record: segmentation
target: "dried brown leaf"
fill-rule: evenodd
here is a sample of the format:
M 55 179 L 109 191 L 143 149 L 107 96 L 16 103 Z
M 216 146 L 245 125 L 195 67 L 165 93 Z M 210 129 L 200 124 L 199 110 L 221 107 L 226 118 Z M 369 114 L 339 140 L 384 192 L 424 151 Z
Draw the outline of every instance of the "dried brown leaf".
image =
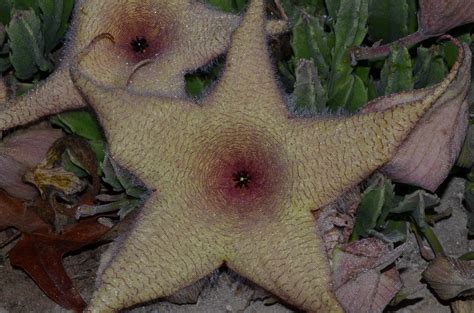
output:
M 335 292 L 338 300 L 344 308 L 346 312 L 381 312 L 396 294 L 402 285 L 398 272 L 394 266 L 393 263 L 403 250 L 403 246 L 391 251 L 380 241 L 374 238 L 370 238 L 353 242 L 349 244 L 344 245 L 339 252 L 335 255 L 333 277 Z
M 62 264 L 62 258 L 66 253 L 77 250 L 95 242 L 108 231 L 108 228 L 98 223 L 94 220 L 87 220 L 75 225 L 71 225 L 60 234 L 56 234 L 51 232 L 36 232 L 32 234 L 28 234 L 24 233 L 19 241 L 9 253 L 11 265 L 20 267 L 26 271 L 46 294 L 57 303 L 67 309 L 77 311 L 81 311 L 85 308 L 85 303 L 80 294 L 74 287 Z
M 33 232 L 39 230 L 45 230 L 49 227 L 30 209 L 25 205 L 21 199 L 15 198 L 11 196 L 6 192 L 0 189 L 0 231 L 10 227 L 14 227 L 23 232 Z
M 41 162 L 44 158 L 49 148 L 56 140 L 62 136 L 62 131 L 54 129 L 30 129 L 22 132 L 18 131 L 7 137 L 0 144 L 0 187 L 15 197 L 30 200 L 37 196 L 36 189 L 32 186 L 24 183 L 22 178 L 28 168 L 30 168 Z
M 474 277 L 473 268 L 470 262 L 456 259 L 451 257 L 439 256 L 433 260 L 422 274 L 423 277 L 430 286 L 442 300 L 448 300 L 458 296 L 467 294 L 471 296 L 474 291 Z

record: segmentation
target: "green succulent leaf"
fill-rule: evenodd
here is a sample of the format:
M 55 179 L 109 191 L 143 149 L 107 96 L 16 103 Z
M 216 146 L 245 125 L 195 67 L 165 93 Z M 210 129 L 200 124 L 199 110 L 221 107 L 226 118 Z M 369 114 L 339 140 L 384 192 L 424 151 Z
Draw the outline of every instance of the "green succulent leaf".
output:
M 382 232 L 383 237 L 393 243 L 401 242 L 405 242 L 407 238 L 408 228 L 409 223 L 405 221 L 389 220 L 388 220 Z
M 103 175 L 102 179 L 114 189 L 112 190 L 116 192 L 120 192 L 124 191 L 124 188 L 117 177 L 114 167 L 112 164 L 112 160 L 107 156 L 106 156 L 103 163 Z
M 361 107 L 367 103 L 368 99 L 368 90 L 364 83 L 360 77 L 356 75 L 352 75 L 354 78 L 353 84 L 351 90 L 351 95 L 348 102 L 345 107 L 350 112 L 354 112 L 361 108 Z
M 233 11 L 234 7 L 233 6 L 233 1 L 231 0 L 207 0 L 207 2 L 216 8 L 217 8 L 226 12 L 230 12 Z
M 370 235 L 376 233 L 385 226 L 386 219 L 393 205 L 394 199 L 394 186 L 388 179 L 381 175 L 377 175 L 372 180 L 362 195 L 362 199 L 357 211 L 356 218 L 352 234 L 351 235 L 351 240 L 356 240 Z M 399 225 L 394 224 L 390 230 L 390 232 L 400 231 L 399 229 Z
M 337 83 L 336 89 L 331 91 L 329 95 L 328 106 L 333 109 L 337 109 L 342 107 L 346 107 L 347 103 L 349 103 L 350 98 L 352 90 L 354 83 L 354 76 L 350 74 L 340 78 Z
M 349 66 L 349 73 L 350 71 L 350 61 L 347 53 L 347 49 L 352 46 L 360 45 L 365 36 L 367 31 L 366 24 L 368 16 L 368 0 L 341 0 L 336 22 L 334 29 L 335 33 L 335 46 L 333 50 L 333 69 L 337 73 L 346 73 Z
M 440 45 L 444 48 L 444 52 L 443 55 L 449 68 L 453 67 L 452 66 L 455 62 L 457 54 L 457 48 L 454 44 L 449 41 L 445 41 Z M 469 33 L 465 33 L 455 37 L 462 43 L 464 43 L 471 46 L 474 41 L 474 36 Z M 472 46 L 471 49 L 473 48 Z
M 341 3 L 341 1 L 343 2 L 344 0 L 326 0 L 325 2 L 329 17 L 334 20 L 338 17 L 337 16 Z
M 416 32 L 418 28 L 417 11 L 417 0 L 407 0 L 408 8 L 407 29 L 407 34 L 410 34 Z
M 408 28 L 409 6 L 407 0 L 369 0 L 368 34 L 373 41 L 383 40 L 384 43 L 391 42 L 408 35 Z
M 70 132 L 90 140 L 103 140 L 100 130 L 95 119 L 89 112 L 85 111 L 78 111 L 76 112 L 69 112 L 60 114 L 54 117 L 53 121 L 58 124 L 62 126 L 66 126 L 68 131 Z
M 417 50 L 417 55 L 415 69 L 415 75 L 413 79 L 415 88 L 424 88 L 435 84 L 440 82 L 444 78 L 448 71 L 448 68 L 444 60 L 443 56 L 439 53 L 439 49 L 431 48 L 433 49 L 428 49 L 420 46 Z
M 436 195 L 428 193 L 422 190 L 418 190 L 403 197 L 397 196 L 394 191 L 394 184 L 388 179 L 381 175 L 377 175 L 370 181 L 369 185 L 362 195 L 362 199 L 357 211 L 353 232 L 351 235 L 351 240 L 356 240 L 364 237 L 373 236 L 380 237 L 390 242 L 405 242 L 408 229 L 408 220 L 415 224 L 427 239 L 432 243 L 438 247 L 437 240 L 434 236 L 430 227 L 427 222 L 425 213 L 426 209 L 438 205 L 440 200 Z
M 368 0 L 359 0 L 353 1 L 345 0 L 341 0 L 334 28 L 334 46 L 332 50 L 332 58 L 331 71 L 328 84 L 329 102 L 329 107 L 334 109 L 341 107 L 352 110 L 361 106 L 363 101 L 368 100 L 367 89 L 360 79 L 351 74 L 353 70 L 348 53 L 348 48 L 362 43 L 367 31 L 366 25 L 368 14 Z M 330 42 L 330 35 L 327 42 Z
M 325 0 L 281 0 L 281 4 L 286 14 L 290 19 L 291 22 L 295 22 L 299 18 L 299 14 L 302 9 L 310 14 L 319 14 L 323 15 L 325 11 Z
M 294 102 L 293 113 L 297 115 L 305 115 L 307 114 L 312 115 L 325 109 L 327 101 L 327 93 L 322 84 L 316 68 L 312 60 L 301 59 L 295 70 L 296 80 L 294 87 L 293 98 Z
M 390 213 L 409 213 L 418 227 L 423 231 L 424 227 L 428 227 L 426 220 L 425 210 L 438 204 L 440 200 L 438 196 L 434 194 L 431 194 L 423 190 L 418 190 L 404 197 L 404 199 L 398 203 L 398 205 L 390 210 Z
M 11 0 L 12 3 L 14 8 L 18 10 L 26 10 L 33 9 L 36 14 L 40 13 L 39 12 L 39 9 L 38 0 Z
M 413 84 L 412 63 L 410 55 L 407 48 L 394 46 L 392 49 L 388 58 L 385 62 L 381 72 L 381 88 L 382 94 L 390 94 L 413 89 Z
M 357 66 L 354 70 L 354 74 L 358 76 L 362 81 L 363 83 L 367 85 L 369 83 L 370 75 L 369 77 L 370 71 L 370 67 L 368 66 Z
M 319 19 L 314 17 L 306 12 L 302 11 L 296 23 L 292 29 L 292 38 L 290 43 L 294 53 L 294 67 L 298 64 L 301 59 L 313 60 L 314 63 L 320 76 L 326 79 L 329 72 L 329 65 L 331 61 L 331 56 L 327 40 L 327 36 Z
M 23 10 L 14 10 L 11 21 L 7 28 L 7 32 L 10 40 L 11 55 L 10 60 L 15 70 L 15 75 L 20 79 L 26 80 L 32 78 L 37 71 L 48 71 L 52 68 L 52 64 L 44 56 L 44 39 L 41 30 L 41 21 L 35 14 L 33 10 L 21 11 Z
M 113 187 L 114 191 L 119 192 L 125 192 L 128 196 L 139 199 L 143 197 L 146 192 L 146 188 L 132 175 L 127 171 L 122 170 L 115 162 L 114 160 L 109 157 L 105 157 L 103 167 L 104 175 L 103 180 L 111 186 Z
M 186 79 L 186 90 L 189 96 L 193 97 L 194 98 L 200 98 L 200 97 L 203 93 L 205 89 L 209 84 L 209 81 L 206 80 L 198 76 L 187 76 Z
M 377 88 L 376 84 L 373 78 L 370 78 L 367 83 L 367 89 L 368 97 L 368 101 L 370 101 L 376 98 L 377 98 L 378 95 Z
M 11 0 L 3 0 L 1 1 L 0 2 L 0 23 L 4 25 L 7 25 L 10 21 L 11 16 L 12 4 Z
M 296 81 L 296 79 L 294 73 L 294 69 L 293 62 L 287 62 L 279 61 L 277 65 L 278 73 L 279 73 L 281 78 L 284 85 L 285 87 L 286 85 L 289 93 L 292 89 L 294 89 L 294 85 Z
M 73 0 L 38 0 L 39 7 L 41 11 L 42 26 L 42 30 L 45 40 L 45 52 L 48 53 L 52 51 L 62 39 L 66 30 L 69 18 L 73 5 Z

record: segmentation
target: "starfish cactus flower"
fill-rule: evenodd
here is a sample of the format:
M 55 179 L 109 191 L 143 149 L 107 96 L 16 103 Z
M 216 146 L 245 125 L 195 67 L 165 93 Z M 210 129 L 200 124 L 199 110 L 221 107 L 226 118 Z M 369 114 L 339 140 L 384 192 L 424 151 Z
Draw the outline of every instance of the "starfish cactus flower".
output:
M 115 45 L 104 45 L 105 40 L 90 54 L 100 61 L 87 69 L 92 76 L 104 78 L 104 82 L 116 87 L 123 87 L 130 82 L 130 88 L 141 92 L 158 94 L 177 97 L 185 95 L 184 84 L 184 74 L 206 64 L 215 57 L 225 52 L 229 45 L 231 33 L 239 23 L 240 16 L 220 12 L 209 8 L 202 4 L 192 0 L 148 0 L 139 2 L 123 1 L 82 0 L 76 2 L 72 26 L 63 59 L 55 73 L 48 79 L 31 92 L 8 103 L 0 112 L 0 124 L 5 128 L 34 121 L 42 117 L 64 111 L 85 107 L 86 104 L 72 83 L 69 73 L 69 66 L 71 58 L 84 49 L 97 37 L 105 33 L 113 37 Z M 146 60 L 152 63 L 142 72 L 137 69 L 137 64 Z M 280 32 L 275 21 L 270 31 Z M 127 78 L 135 71 L 134 80 L 127 82 Z
M 121 88 L 111 88 L 100 83 L 88 70 L 97 66 L 101 59 L 88 58 L 89 50 L 79 55 L 71 67 L 71 76 L 75 85 L 96 113 L 106 135 L 110 156 L 141 179 L 150 188 L 151 193 L 132 228 L 112 248 L 99 276 L 99 285 L 88 308 L 93 312 L 110 312 L 153 299 L 167 296 L 207 275 L 223 264 L 298 308 L 310 312 L 340 312 L 342 308 L 334 293 L 329 258 L 326 254 L 322 236 L 315 222 L 320 209 L 338 199 L 343 193 L 362 181 L 392 158 L 423 116 L 455 81 L 460 69 L 469 68 L 470 54 L 469 49 L 460 45 L 458 60 L 444 80 L 423 97 L 381 110 L 347 117 L 321 118 L 289 118 L 287 108 L 275 78 L 267 49 L 263 0 L 252 0 L 239 26 L 233 35 L 223 75 L 215 87 L 199 106 L 189 101 L 142 94 Z

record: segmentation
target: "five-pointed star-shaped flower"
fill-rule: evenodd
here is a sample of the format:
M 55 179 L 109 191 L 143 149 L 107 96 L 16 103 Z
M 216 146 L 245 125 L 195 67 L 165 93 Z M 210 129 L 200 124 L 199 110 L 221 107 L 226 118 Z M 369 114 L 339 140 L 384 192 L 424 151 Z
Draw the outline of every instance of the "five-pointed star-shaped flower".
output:
M 232 32 L 238 24 L 240 19 L 238 15 L 224 13 L 210 8 L 194 0 L 154 0 L 134 1 L 124 0 L 114 1 L 92 0 L 76 1 L 71 28 L 62 61 L 55 73 L 31 92 L 8 103 L 0 112 L 0 124 L 4 129 L 31 122 L 45 116 L 68 110 L 82 108 L 87 105 L 71 81 L 69 73 L 70 59 L 85 49 L 96 37 L 107 32 L 114 40 L 114 45 L 107 41 L 101 41 L 99 45 L 93 49 L 90 57 L 95 59 L 93 66 L 88 66 L 85 60 L 83 69 L 93 77 L 100 78 L 104 84 L 117 87 L 128 87 L 133 90 L 149 94 L 158 94 L 173 97 L 185 97 L 185 72 L 199 68 L 227 50 Z M 284 28 L 272 27 L 270 31 L 279 32 Z M 149 63 L 146 67 L 140 68 L 140 63 L 145 61 Z M 133 71 L 133 79 L 128 80 Z
M 137 175 L 152 191 L 131 230 L 115 244 L 100 276 L 99 288 L 94 294 L 89 307 L 92 312 L 109 312 L 156 298 L 167 296 L 201 278 L 223 264 L 295 306 L 309 312 L 337 312 L 342 310 L 332 291 L 330 263 L 314 221 L 319 209 L 337 199 L 342 193 L 360 182 L 390 159 L 424 113 L 456 77 L 460 62 L 455 64 L 445 80 L 423 99 L 382 111 L 341 118 L 308 119 L 288 117 L 286 106 L 275 79 L 266 44 L 263 0 L 252 0 L 239 27 L 234 33 L 223 76 L 200 106 L 187 101 L 139 95 L 123 89 L 104 87 L 84 72 L 82 62 L 85 57 L 90 67 L 94 59 L 81 54 L 71 69 L 73 81 L 95 111 L 106 135 L 111 156 L 125 168 Z

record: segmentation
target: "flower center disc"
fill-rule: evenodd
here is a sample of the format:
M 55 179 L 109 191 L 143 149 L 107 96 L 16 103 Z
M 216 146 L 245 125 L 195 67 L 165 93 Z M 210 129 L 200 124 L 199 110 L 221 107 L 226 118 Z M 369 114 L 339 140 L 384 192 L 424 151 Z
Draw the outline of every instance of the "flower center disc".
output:
M 244 169 L 242 169 L 233 174 L 233 179 L 235 183 L 235 187 L 238 188 L 249 188 L 249 186 L 251 179 L 250 173 L 248 172 Z
M 135 38 L 131 40 L 130 44 L 133 50 L 134 51 L 138 53 L 145 53 L 147 48 L 149 47 L 149 45 L 146 38 L 144 37 L 140 37 L 136 36 Z
M 287 169 L 281 149 L 271 136 L 253 132 L 248 134 L 239 129 L 239 133 L 225 134 L 225 132 L 216 136 L 206 149 L 200 162 L 202 166 L 199 170 L 200 180 L 204 189 L 208 203 L 212 203 L 210 209 L 231 214 L 236 214 L 240 217 L 263 213 L 268 215 L 284 197 L 287 186 Z
M 109 5 L 111 9 L 103 19 L 104 23 L 103 28 L 101 31 L 112 35 L 117 49 L 112 52 L 126 58 L 127 62 L 134 63 L 163 54 L 168 50 L 175 39 L 173 16 L 169 12 L 171 11 L 165 3 L 161 4 L 133 3 L 129 3 L 119 6 L 112 4 L 105 4 L 104 10 Z

